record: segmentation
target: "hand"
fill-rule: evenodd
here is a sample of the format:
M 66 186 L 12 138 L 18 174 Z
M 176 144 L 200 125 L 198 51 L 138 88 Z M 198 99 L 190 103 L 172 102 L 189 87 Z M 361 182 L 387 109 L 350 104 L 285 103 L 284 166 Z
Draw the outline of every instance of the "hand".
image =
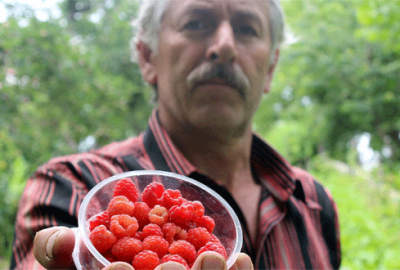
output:
M 33 252 L 36 259 L 41 265 L 47 269 L 75 269 L 72 257 L 75 241 L 75 235 L 72 229 L 64 227 L 52 227 L 39 231 L 36 235 L 34 241 Z M 217 269 L 226 270 L 227 266 L 225 261 L 222 256 L 214 252 L 203 252 L 197 259 L 192 268 L 192 270 L 196 270 Z M 241 253 L 233 266 L 228 270 L 243 270 L 254 269 L 251 260 L 248 255 Z M 186 270 L 183 265 L 173 262 L 168 262 L 158 266 L 155 270 Z M 134 270 L 132 266 L 123 262 L 117 262 L 111 264 L 101 270 L 115 270 L 119 269 Z
M 196 260 L 194 264 L 190 270 L 227 270 L 227 266 L 226 262 L 222 256 L 219 253 L 207 251 L 202 253 Z M 253 265 L 250 258 L 247 254 L 240 253 L 235 264 L 228 270 L 254 270 Z M 169 262 L 160 265 L 154 269 L 157 270 L 187 270 L 184 266 L 178 263 L 174 262 Z

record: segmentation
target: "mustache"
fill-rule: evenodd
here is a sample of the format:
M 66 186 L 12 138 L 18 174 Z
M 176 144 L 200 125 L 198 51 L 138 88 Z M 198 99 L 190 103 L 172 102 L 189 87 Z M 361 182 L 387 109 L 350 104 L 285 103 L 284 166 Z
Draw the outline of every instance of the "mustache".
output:
M 250 86 L 250 82 L 248 78 L 244 73 L 241 68 L 237 65 L 227 64 L 218 64 L 210 62 L 204 62 L 199 66 L 192 71 L 188 76 L 186 80 L 190 90 L 199 85 L 205 83 L 210 80 L 215 78 L 223 80 L 226 84 L 236 89 L 243 98 L 246 98 L 246 94 L 249 90 Z

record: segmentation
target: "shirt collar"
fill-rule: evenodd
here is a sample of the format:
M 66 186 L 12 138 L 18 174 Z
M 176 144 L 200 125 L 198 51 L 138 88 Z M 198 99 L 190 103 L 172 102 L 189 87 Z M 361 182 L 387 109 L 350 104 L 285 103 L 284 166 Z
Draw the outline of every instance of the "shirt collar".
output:
M 294 175 L 291 165 L 260 137 L 254 133 L 253 137 L 251 159 L 252 166 L 259 178 L 260 183 L 277 199 L 282 202 L 288 201 L 291 195 L 293 195 L 298 181 L 293 180 Z M 188 176 L 195 172 L 200 173 L 196 167 L 191 162 L 186 159 L 180 151 L 174 144 L 164 128 L 161 125 L 158 118 L 158 110 L 154 109 L 149 120 L 149 130 L 145 133 L 144 143 L 148 153 L 156 168 L 167 169 L 172 172 Z

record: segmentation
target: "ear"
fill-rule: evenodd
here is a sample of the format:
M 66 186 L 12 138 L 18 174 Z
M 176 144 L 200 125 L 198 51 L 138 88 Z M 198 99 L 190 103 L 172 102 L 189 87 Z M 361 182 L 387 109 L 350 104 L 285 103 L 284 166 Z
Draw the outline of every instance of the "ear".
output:
M 153 61 L 153 53 L 149 46 L 141 41 L 137 44 L 138 61 L 142 76 L 146 82 L 147 82 L 151 85 L 155 85 L 157 82 L 157 74 Z
M 280 50 L 278 49 L 276 49 L 274 53 L 274 57 L 273 61 L 270 66 L 267 74 L 265 87 L 264 89 L 264 93 L 266 94 L 270 92 L 272 80 L 275 68 L 279 59 Z

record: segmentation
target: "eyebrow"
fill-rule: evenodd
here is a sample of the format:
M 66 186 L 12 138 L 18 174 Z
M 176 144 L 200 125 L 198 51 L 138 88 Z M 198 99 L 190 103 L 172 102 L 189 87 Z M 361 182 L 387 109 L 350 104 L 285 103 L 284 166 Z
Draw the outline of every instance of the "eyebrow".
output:
M 264 26 L 264 23 L 262 19 L 258 13 L 252 11 L 244 10 L 241 10 L 237 11 L 233 14 L 232 19 L 237 20 L 235 19 L 249 21 L 253 21 L 260 25 L 260 26 Z
M 246 20 L 251 21 L 255 21 L 261 25 L 263 25 L 263 22 L 261 18 L 259 13 L 251 10 L 240 10 L 234 11 L 234 12 L 231 17 L 233 19 Z M 193 4 L 192 4 L 188 6 L 188 8 L 182 13 L 185 14 L 191 14 L 206 15 L 211 16 L 216 14 L 215 10 L 210 6 L 205 5 Z

